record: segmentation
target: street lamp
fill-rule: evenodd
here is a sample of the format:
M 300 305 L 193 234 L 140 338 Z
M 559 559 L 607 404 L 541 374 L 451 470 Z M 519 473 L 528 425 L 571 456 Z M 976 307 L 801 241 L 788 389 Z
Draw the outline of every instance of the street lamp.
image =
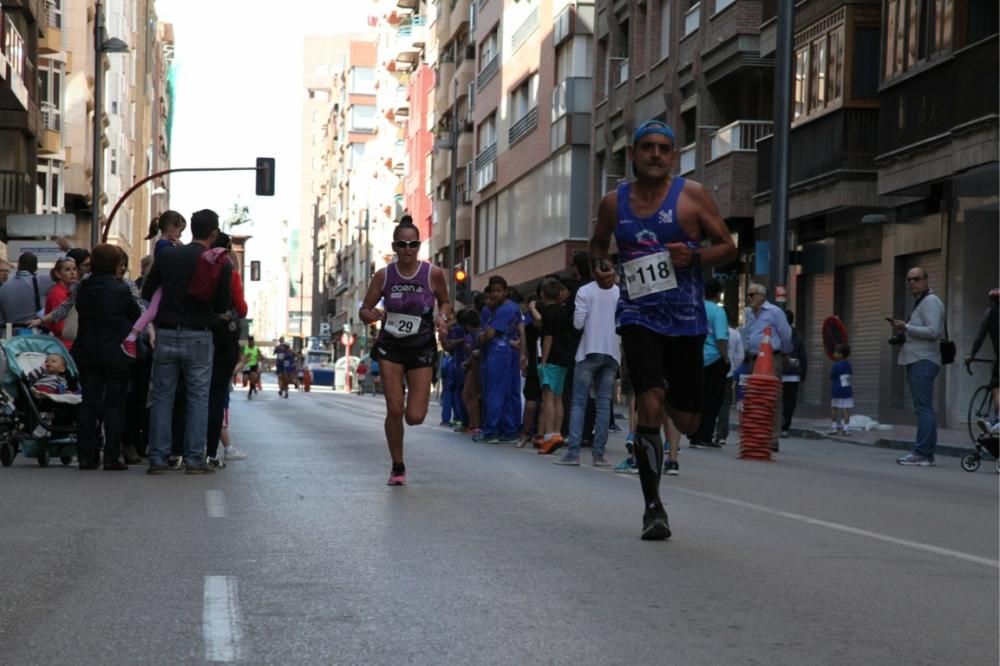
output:
M 94 88 L 93 154 L 92 177 L 92 206 L 91 249 L 100 243 L 100 202 L 103 148 L 103 129 L 102 125 L 103 105 L 103 53 L 129 53 L 129 46 L 122 40 L 115 37 L 105 40 L 104 36 L 103 7 L 101 2 L 97 2 L 95 8 L 94 45 L 95 65 Z

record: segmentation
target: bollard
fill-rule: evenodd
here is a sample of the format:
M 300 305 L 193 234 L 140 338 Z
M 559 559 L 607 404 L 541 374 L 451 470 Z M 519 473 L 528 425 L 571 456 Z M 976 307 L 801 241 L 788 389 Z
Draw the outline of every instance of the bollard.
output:
M 771 439 L 774 415 L 782 388 L 781 379 L 774 375 L 774 365 L 773 352 L 770 342 L 770 328 L 767 328 L 754 364 L 753 374 L 748 377 L 743 403 L 743 415 L 740 436 L 740 458 L 759 460 L 772 460 Z

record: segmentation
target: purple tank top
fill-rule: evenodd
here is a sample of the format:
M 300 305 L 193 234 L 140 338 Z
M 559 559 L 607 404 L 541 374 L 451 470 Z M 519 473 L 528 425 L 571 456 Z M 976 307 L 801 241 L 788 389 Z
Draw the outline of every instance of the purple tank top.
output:
M 388 314 L 379 337 L 380 342 L 390 341 L 394 344 L 412 347 L 421 347 L 434 344 L 434 309 L 436 300 L 430 283 L 431 263 L 421 262 L 416 272 L 411 276 L 402 276 L 395 262 L 386 266 L 385 281 L 382 293 L 384 311 Z

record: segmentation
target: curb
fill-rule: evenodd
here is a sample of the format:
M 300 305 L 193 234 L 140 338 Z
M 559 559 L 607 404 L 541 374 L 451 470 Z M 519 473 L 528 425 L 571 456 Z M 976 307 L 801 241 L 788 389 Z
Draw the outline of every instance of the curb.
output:
M 832 436 L 810 429 L 793 427 L 788 431 L 792 436 L 809 439 L 836 441 L 842 443 L 903 451 L 912 451 L 913 442 L 898 439 L 881 437 L 873 442 L 849 437 Z M 935 448 L 935 455 L 960 458 L 975 451 L 974 447 L 966 447 L 950 444 L 944 444 L 938 443 Z

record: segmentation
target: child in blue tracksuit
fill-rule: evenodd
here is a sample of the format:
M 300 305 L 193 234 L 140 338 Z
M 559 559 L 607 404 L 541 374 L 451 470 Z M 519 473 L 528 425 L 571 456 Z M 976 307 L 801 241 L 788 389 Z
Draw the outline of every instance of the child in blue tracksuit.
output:
M 832 421 L 829 434 L 849 434 L 849 410 L 854 408 L 852 381 L 852 368 L 850 363 L 846 360 L 850 353 L 850 347 L 845 344 L 837 344 L 834 349 L 834 363 L 830 371 L 831 389 L 831 417 Z
M 487 290 L 490 298 L 480 337 L 485 346 L 485 370 L 486 380 L 484 385 L 483 406 L 484 416 L 482 430 L 479 440 L 493 443 L 506 441 L 515 442 L 520 428 L 520 377 L 519 326 L 521 321 L 520 310 L 517 304 L 507 298 L 507 283 L 501 276 L 492 276 Z

